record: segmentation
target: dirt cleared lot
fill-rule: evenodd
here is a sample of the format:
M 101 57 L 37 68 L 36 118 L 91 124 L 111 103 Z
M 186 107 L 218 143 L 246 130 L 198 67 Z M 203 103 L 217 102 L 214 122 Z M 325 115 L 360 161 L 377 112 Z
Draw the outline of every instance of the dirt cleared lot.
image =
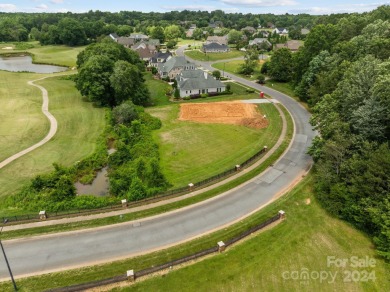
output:
M 203 103 L 185 104 L 181 104 L 179 120 L 188 121 L 192 121 L 204 123 L 220 123 L 241 125 L 258 129 L 268 127 L 268 120 L 264 118 L 255 104 L 246 104 L 239 102 L 216 102 L 214 103 Z

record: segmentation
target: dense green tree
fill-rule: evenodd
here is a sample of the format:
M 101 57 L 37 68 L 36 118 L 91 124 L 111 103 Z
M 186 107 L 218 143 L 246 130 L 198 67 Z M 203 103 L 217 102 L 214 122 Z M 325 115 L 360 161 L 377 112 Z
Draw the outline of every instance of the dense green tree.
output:
M 82 95 L 87 97 L 90 101 L 97 102 L 103 105 L 107 105 L 112 107 L 116 105 L 113 88 L 111 87 L 110 80 L 110 76 L 112 75 L 114 67 L 114 63 L 108 56 L 102 55 L 97 55 L 95 56 L 91 56 L 86 62 L 80 69 L 76 79 L 76 86 Z
M 286 48 L 276 50 L 270 61 L 269 66 L 269 75 L 277 81 L 286 82 L 291 80 L 292 70 L 293 70 L 292 63 L 292 55 L 290 50 Z
M 58 26 L 59 40 L 60 38 L 61 43 L 70 46 L 76 46 L 85 45 L 87 42 L 87 38 L 83 27 L 80 22 L 71 18 L 64 18 L 59 21 Z
M 176 40 L 181 36 L 182 32 L 179 26 L 175 25 L 170 25 L 166 27 L 164 31 L 165 37 L 168 41 Z
M 90 57 L 98 55 L 102 55 L 110 58 L 114 62 L 119 60 L 123 60 L 135 65 L 137 64 L 141 64 L 141 61 L 139 57 L 134 51 L 126 49 L 125 47 L 112 41 L 108 39 L 106 39 L 101 42 L 89 45 L 86 49 L 79 53 L 77 57 L 77 63 L 78 67 L 82 66 Z
M 129 36 L 132 32 L 133 34 L 134 30 L 133 27 L 132 27 L 128 25 L 119 25 L 116 30 L 116 33 L 120 36 Z
M 217 78 L 215 79 L 220 79 L 221 77 L 221 72 L 218 70 L 214 70 L 212 73 L 213 77 Z
M 127 101 L 114 108 L 113 109 L 112 113 L 114 124 L 117 124 L 130 125 L 132 121 L 136 120 L 138 118 L 138 114 L 134 105 L 131 101 Z
M 126 100 L 130 99 L 134 104 L 139 105 L 147 105 L 150 101 L 148 92 L 143 88 L 145 87 L 142 73 L 139 70 L 137 66 L 133 65 L 126 61 L 119 60 L 115 63 L 112 74 L 110 77 L 110 83 L 115 93 L 115 103 L 119 104 Z
M 197 28 L 195 29 L 194 29 L 192 37 L 196 40 L 201 40 L 203 37 L 204 36 L 203 31 L 201 28 Z
M 243 35 L 242 32 L 238 31 L 234 29 L 230 31 L 228 35 L 228 40 L 230 44 L 235 44 L 239 43 L 242 39 Z
M 165 39 L 165 35 L 164 30 L 161 26 L 155 26 L 157 27 L 153 27 L 153 29 L 151 31 L 150 37 L 154 39 L 159 39 L 161 43 L 164 43 Z

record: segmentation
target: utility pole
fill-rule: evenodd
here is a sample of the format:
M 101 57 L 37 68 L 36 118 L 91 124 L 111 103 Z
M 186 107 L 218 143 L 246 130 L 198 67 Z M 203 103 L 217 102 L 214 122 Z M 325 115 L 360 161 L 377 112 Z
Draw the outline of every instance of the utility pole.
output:
M 0 244 L 4 257 L 9 273 L 13 284 L 14 290 L 15 291 L 17 291 L 17 288 L 16 283 L 13 276 L 8 260 L 3 246 L 0 237 Z M 8 219 L 5 219 L 3 223 L 3 225 L 0 230 L 0 236 L 1 234 L 5 223 L 6 224 L 8 221 Z

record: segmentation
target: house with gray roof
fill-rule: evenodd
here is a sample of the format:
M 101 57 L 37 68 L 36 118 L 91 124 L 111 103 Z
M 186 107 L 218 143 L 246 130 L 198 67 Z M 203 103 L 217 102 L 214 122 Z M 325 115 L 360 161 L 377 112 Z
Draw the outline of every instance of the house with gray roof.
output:
M 214 43 L 204 44 L 203 43 L 202 51 L 205 53 L 222 53 L 230 51 L 230 49 L 227 45 L 223 44 L 218 44 L 220 43 L 212 42 Z
M 149 66 L 157 68 L 159 63 L 165 63 L 168 59 L 172 57 L 172 53 L 168 51 L 166 52 L 158 52 L 152 56 L 152 57 L 149 62 Z
M 276 33 L 280 35 L 288 35 L 289 32 L 287 28 L 282 28 L 278 27 L 280 28 L 275 28 L 272 32 L 272 33 Z
M 266 50 L 271 48 L 272 46 L 272 45 L 268 40 L 267 38 L 256 38 L 254 39 L 249 41 L 249 47 L 257 47 L 257 48 Z
M 222 45 L 227 45 L 228 43 L 228 37 L 227 35 L 225 36 L 208 36 L 206 42 L 204 43 L 208 44 L 213 43 L 218 43 Z
M 165 78 L 169 77 L 170 79 L 174 79 L 179 74 L 183 71 L 191 70 L 195 70 L 196 69 L 196 65 L 187 61 L 185 57 L 181 56 L 175 56 L 177 57 L 172 57 L 168 59 L 165 63 L 161 63 L 157 64 L 158 72 L 161 78 Z
M 149 40 L 149 36 L 139 33 L 131 33 L 129 37 L 130 38 L 134 39 L 135 41 L 136 42 L 141 41 L 145 41 Z
M 283 44 L 276 44 L 274 49 L 277 50 L 282 48 L 286 48 L 294 52 L 298 51 L 301 46 L 303 46 L 303 42 L 298 40 L 290 40 Z
M 184 97 L 193 95 L 213 93 L 218 93 L 226 91 L 226 85 L 220 81 L 215 79 L 215 78 L 206 72 L 197 69 L 195 70 L 191 70 L 183 71 L 177 75 L 176 79 L 177 83 L 177 87 L 180 93 L 180 97 Z

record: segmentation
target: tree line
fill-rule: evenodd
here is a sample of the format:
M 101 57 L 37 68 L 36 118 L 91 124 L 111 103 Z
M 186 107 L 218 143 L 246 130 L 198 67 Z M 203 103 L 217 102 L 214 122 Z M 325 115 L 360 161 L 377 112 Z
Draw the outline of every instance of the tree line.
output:
M 26 41 L 30 38 L 39 41 L 44 45 L 49 44 L 63 44 L 74 46 L 87 44 L 98 40 L 102 37 L 114 32 L 121 36 L 126 36 L 133 32 L 151 33 L 154 28 L 158 27 L 164 30 L 171 25 L 180 26 L 181 36 L 193 23 L 199 28 L 214 30 L 208 25 L 214 23 L 218 26 L 222 26 L 228 31 L 232 29 L 240 30 L 248 25 L 256 28 L 259 26 L 266 27 L 271 24 L 278 27 L 300 28 L 306 27 L 310 28 L 318 23 L 329 22 L 342 16 L 314 16 L 306 14 L 290 15 L 228 13 L 218 10 L 210 12 L 204 11 L 191 11 L 185 10 L 162 13 L 151 12 L 147 13 L 132 11 L 123 11 L 116 13 L 97 11 L 90 11 L 86 13 L 0 13 L 0 41 Z
M 293 86 L 298 97 L 309 104 L 313 113 L 311 123 L 319 133 L 310 149 L 310 153 L 315 160 L 316 194 L 322 205 L 331 213 L 353 224 L 371 236 L 380 255 L 390 261 L 390 151 L 389 147 L 390 127 L 390 6 L 382 6 L 370 13 L 349 15 L 340 19 L 335 23 L 320 24 L 314 27 L 307 37 L 303 48 L 296 53 L 292 53 L 285 49 L 276 51 L 271 60 L 266 66 L 267 74 L 280 81 L 289 82 Z

